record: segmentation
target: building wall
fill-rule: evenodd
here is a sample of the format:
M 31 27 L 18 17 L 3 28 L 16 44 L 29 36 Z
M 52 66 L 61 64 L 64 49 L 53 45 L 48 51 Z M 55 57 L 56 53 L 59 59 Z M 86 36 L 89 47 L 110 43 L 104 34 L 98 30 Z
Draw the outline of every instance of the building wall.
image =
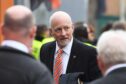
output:
M 120 0 L 106 0 L 106 15 L 108 15 L 119 16 L 120 8 Z
M 3 22 L 3 18 L 6 10 L 7 8 L 13 5 L 13 0 L 0 0 L 0 44 L 3 39 L 3 36 L 1 30 L 1 26 Z

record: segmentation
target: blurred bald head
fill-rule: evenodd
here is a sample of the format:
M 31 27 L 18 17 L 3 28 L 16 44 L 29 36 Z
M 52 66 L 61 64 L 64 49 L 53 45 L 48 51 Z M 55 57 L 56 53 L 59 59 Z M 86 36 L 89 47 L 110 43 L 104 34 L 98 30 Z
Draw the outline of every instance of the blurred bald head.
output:
M 9 8 L 8 8 L 5 14 L 4 21 L 4 26 L 10 28 L 12 28 L 14 30 L 18 30 L 22 28 L 29 28 L 35 24 L 34 18 L 33 18 L 31 10 L 24 6 L 18 5 L 14 6 L 13 6 Z
M 52 15 L 50 18 L 50 22 L 49 22 L 51 27 L 54 27 L 54 25 L 59 23 L 59 21 L 63 21 L 68 24 L 72 24 L 72 21 L 70 15 L 63 11 L 58 11 L 53 14 Z
M 4 23 L 2 27 L 2 30 L 4 37 L 5 40 L 12 40 L 20 42 L 26 45 L 29 49 L 29 51 L 31 51 L 32 45 L 33 40 L 35 36 L 36 28 L 34 18 L 32 14 L 31 10 L 26 7 L 22 5 L 16 5 L 14 6 L 13 6 L 7 9 L 5 15 L 4 19 Z

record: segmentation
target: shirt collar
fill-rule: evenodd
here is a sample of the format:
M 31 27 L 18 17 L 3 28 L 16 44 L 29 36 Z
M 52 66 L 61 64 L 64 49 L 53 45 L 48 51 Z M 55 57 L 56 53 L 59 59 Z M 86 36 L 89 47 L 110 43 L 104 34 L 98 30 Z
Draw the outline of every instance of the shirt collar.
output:
M 69 55 L 70 54 L 73 42 L 73 36 L 71 40 L 63 49 L 63 53 L 64 52 Z M 60 48 L 59 49 L 58 45 L 56 41 L 56 52 L 54 53 L 57 53 Z
M 126 67 L 126 64 L 119 64 L 115 65 L 111 67 L 108 69 L 107 70 L 105 73 L 105 77 L 107 75 L 114 70 L 119 68 Z
M 29 52 L 28 48 L 23 44 L 17 41 L 11 40 L 4 40 L 1 45 L 4 46 L 8 46 L 19 50 L 27 53 Z

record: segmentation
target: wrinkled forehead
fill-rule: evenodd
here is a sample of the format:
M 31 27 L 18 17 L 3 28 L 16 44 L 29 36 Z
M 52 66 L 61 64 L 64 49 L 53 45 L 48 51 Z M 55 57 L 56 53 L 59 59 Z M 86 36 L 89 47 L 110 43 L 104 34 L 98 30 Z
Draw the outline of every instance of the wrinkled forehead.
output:
M 67 27 L 72 28 L 72 24 L 62 24 L 60 25 L 54 26 L 52 29 L 65 28 L 69 28 Z
M 55 12 L 55 13 L 51 15 L 50 20 L 50 25 L 52 28 L 59 25 L 68 24 L 72 24 L 72 21 L 70 15 L 63 11 L 59 11 Z
M 57 16 L 55 19 L 54 17 L 51 23 L 51 28 L 53 28 L 63 26 L 71 26 L 72 24 L 72 22 L 70 18 L 66 17 L 60 17 L 58 18 Z

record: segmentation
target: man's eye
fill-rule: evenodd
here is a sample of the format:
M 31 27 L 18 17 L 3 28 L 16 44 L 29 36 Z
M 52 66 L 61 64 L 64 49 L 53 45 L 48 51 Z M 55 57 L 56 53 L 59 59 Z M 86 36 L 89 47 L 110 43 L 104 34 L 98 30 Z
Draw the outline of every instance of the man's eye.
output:
M 71 27 L 65 26 L 64 29 L 67 30 Z
M 57 32 L 60 32 L 62 30 L 59 28 L 54 30 Z

